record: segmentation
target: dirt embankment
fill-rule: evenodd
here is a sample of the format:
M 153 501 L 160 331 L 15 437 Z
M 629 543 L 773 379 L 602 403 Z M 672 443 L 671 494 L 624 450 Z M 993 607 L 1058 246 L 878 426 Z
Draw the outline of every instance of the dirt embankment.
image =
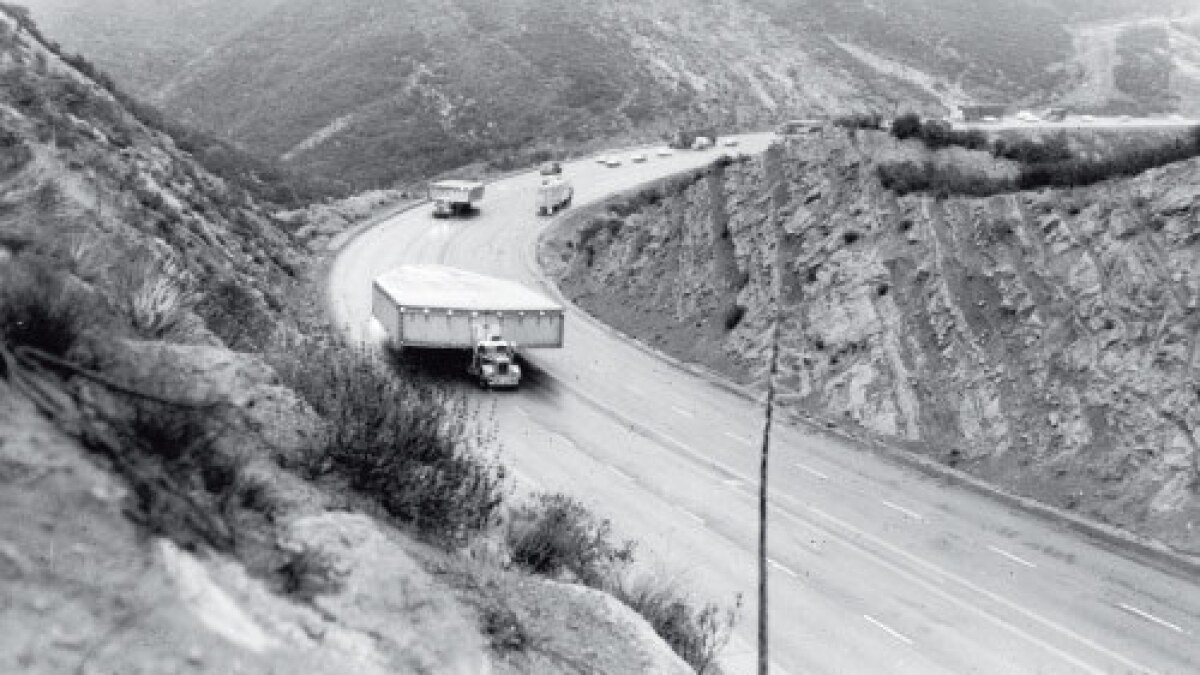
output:
M 604 320 L 671 353 L 710 365 L 743 382 L 756 382 L 763 371 L 775 287 L 783 310 L 780 400 L 784 406 L 855 425 L 1023 494 L 1156 538 L 1187 552 L 1200 552 L 1200 497 L 1200 198 L 1200 162 L 1186 162 L 1087 189 L 1012 194 L 983 199 L 891 195 L 875 179 L 873 158 L 892 150 L 884 137 L 831 131 L 791 140 L 757 160 L 736 163 L 670 181 L 568 227 L 543 250 L 570 297 Z

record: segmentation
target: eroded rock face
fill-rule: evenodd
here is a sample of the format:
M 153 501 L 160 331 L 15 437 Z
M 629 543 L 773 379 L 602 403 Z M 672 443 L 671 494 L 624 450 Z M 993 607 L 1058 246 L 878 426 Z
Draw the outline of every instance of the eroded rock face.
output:
M 985 198 L 894 197 L 876 182 L 871 159 L 882 140 L 830 131 L 772 149 L 763 159 L 717 168 L 628 217 L 583 235 L 561 275 L 563 289 L 600 317 L 651 343 L 737 375 L 740 366 L 763 372 L 773 280 L 785 309 L 780 400 L 788 407 L 859 425 L 887 437 L 920 441 L 926 452 L 1020 492 L 1164 539 L 1183 550 L 1200 551 L 1200 538 L 1190 528 L 1200 517 L 1196 488 L 1200 462 L 1200 161 L 1186 162 L 1087 189 L 1012 194 Z M 701 349 L 675 349 L 697 326 L 719 327 Z M 656 312 L 668 315 L 663 326 L 643 320 Z M 732 306 L 744 307 L 738 321 L 725 321 Z M 732 255 L 722 262 L 721 247 L 732 247 Z

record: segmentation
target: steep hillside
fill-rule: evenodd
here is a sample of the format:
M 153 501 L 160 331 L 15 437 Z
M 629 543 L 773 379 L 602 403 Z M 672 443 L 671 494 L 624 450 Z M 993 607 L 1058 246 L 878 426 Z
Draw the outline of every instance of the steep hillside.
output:
M 30 8 L 42 29 L 56 40 L 86 55 L 103 70 L 117 79 L 128 90 L 143 100 L 152 100 L 155 94 L 181 73 L 186 72 L 212 48 L 237 37 L 241 30 L 280 4 L 282 0 L 80 0 L 27 0 L 19 3 Z
M 875 159 L 894 153 L 894 141 L 881 133 L 850 135 L 832 130 L 793 139 L 757 160 L 727 162 L 617 202 L 612 210 L 581 219 L 543 253 L 558 268 L 562 288 L 592 313 L 651 344 L 758 384 L 763 372 L 775 288 L 783 310 L 780 401 L 785 408 L 864 429 L 1029 496 L 1150 535 L 1192 552 L 1200 551 L 1200 537 L 1192 527 L 1200 515 L 1200 166 L 1196 159 L 1087 189 L 1017 193 L 983 199 L 891 195 L 875 179 Z
M 598 672 L 682 673 L 713 658 L 732 622 L 714 623 L 715 606 L 695 606 L 683 589 L 631 584 L 632 544 L 610 541 L 610 527 L 564 494 L 514 499 L 490 425 L 460 396 L 399 375 L 380 355 L 346 345 L 325 329 L 307 247 L 356 218 L 354 201 L 339 209 L 293 212 L 284 222 L 244 187 L 210 172 L 84 60 L 64 57 L 23 14 L 0 4 L 0 512 L 0 573 L 5 595 L 0 620 L 0 672 L 223 673 L 556 673 L 584 660 Z M 360 211 L 393 197 L 385 193 L 356 203 Z
M 363 187 L 384 186 L 481 159 L 496 159 L 535 149 L 562 150 L 596 138 L 610 142 L 652 137 L 680 123 L 715 122 L 724 127 L 765 125 L 786 118 L 849 110 L 915 108 L 943 113 L 946 106 L 972 100 L 999 100 L 1030 105 L 1055 103 L 1064 92 L 1088 92 L 1070 100 L 1100 109 L 1114 102 L 1144 110 L 1190 110 L 1197 103 L 1188 73 L 1195 63 L 1175 28 L 1169 50 L 1152 39 L 1125 38 L 1107 61 L 1077 22 L 1118 21 L 1153 10 L 1159 18 L 1190 6 L 1184 1 L 1164 0 L 1150 9 L 1130 0 L 978 3 L 973 0 L 841 2 L 822 0 L 605 1 L 582 4 L 568 0 L 492 2 L 465 0 L 254 3 L 235 11 L 222 0 L 195 0 L 179 20 L 206 12 L 222 19 L 174 44 L 195 57 L 173 68 L 156 65 L 143 80 L 131 66 L 159 52 L 145 25 L 162 23 L 162 10 L 134 12 L 145 3 L 118 3 L 124 11 L 105 12 L 111 2 L 62 11 L 64 0 L 33 3 L 35 13 L 48 13 L 66 44 L 113 65 L 170 112 L 260 152 L 318 172 L 350 178 Z M 1139 96 L 1137 89 L 1169 77 L 1169 95 Z M 1084 88 L 1100 77 L 1125 81 L 1126 88 Z M 90 37 L 90 16 L 106 29 Z M 1147 67 L 1159 78 L 1139 85 Z M 141 38 L 150 48 L 125 50 Z M 103 36 L 108 33 L 123 35 L 119 43 Z

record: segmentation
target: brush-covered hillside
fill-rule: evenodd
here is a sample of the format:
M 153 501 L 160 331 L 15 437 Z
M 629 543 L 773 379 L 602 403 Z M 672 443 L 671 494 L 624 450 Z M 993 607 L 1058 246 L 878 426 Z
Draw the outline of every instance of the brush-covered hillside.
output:
M 841 2 L 830 0 L 680 0 L 576 2 L 572 0 L 396 0 L 261 2 L 242 5 L 215 0 L 181 2 L 173 24 L 161 3 L 114 0 L 80 4 L 69 0 L 37 0 L 32 10 L 48 22 L 50 34 L 117 73 L 118 80 L 194 124 L 294 166 L 347 177 L 364 186 L 384 185 L 486 158 L 505 167 L 524 153 L 574 148 L 594 139 L 612 142 L 654 137 L 677 124 L 712 122 L 725 128 L 762 126 L 786 118 L 865 109 L 889 112 L 902 107 L 944 112 L 946 106 L 974 99 L 1031 106 L 1069 101 L 1092 110 L 1118 104 L 1123 111 L 1199 111 L 1195 8 L 1185 1 L 1072 0 L 981 3 L 972 0 Z M 182 39 L 167 41 L 184 21 L 200 27 Z
M 1015 185 L 989 198 L 955 196 L 949 188 L 898 196 L 881 185 L 877 166 L 898 156 L 928 153 L 916 140 L 898 142 L 886 133 L 833 129 L 789 138 L 759 159 L 718 160 L 709 170 L 678 177 L 581 217 L 543 252 L 565 291 L 588 311 L 647 343 L 758 386 L 764 378 L 775 308 L 782 312 L 778 401 L 784 409 L 834 426 L 859 429 L 1031 497 L 1168 542 L 1191 553 L 1199 552 L 1200 484 L 1200 197 L 1200 132 L 1166 144 L 1163 157 L 1188 141 L 1192 158 L 1120 178 L 1138 151 L 1079 173 L 1091 182 L 1102 165 L 1116 176 L 1088 187 L 1017 192 Z M 929 153 L 926 168 L 972 154 L 959 148 Z
M 323 323 L 302 211 L 278 221 L 273 203 L 260 200 L 258 171 L 239 172 L 234 150 L 215 173 L 176 140 L 196 140 L 118 91 L 88 61 L 63 55 L 20 10 L 0 4 L 0 513 L 0 578 L 5 594 L 0 620 L 0 673 L 482 673 L 575 672 L 579 662 L 600 673 L 688 673 L 711 662 L 729 634 L 734 615 L 690 597 L 682 587 L 633 576 L 633 543 L 620 541 L 610 526 L 567 495 L 515 494 L 501 461 L 493 425 L 461 396 L 399 373 L 383 356 L 344 345 Z M 272 185 L 287 188 L 286 171 Z

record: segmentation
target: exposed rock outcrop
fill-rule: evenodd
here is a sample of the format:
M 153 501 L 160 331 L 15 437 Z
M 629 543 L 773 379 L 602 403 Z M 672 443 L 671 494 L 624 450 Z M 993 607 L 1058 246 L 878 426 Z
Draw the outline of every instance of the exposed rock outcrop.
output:
M 1164 540 L 1190 553 L 1200 550 L 1200 497 L 1200 161 L 1185 162 L 1086 189 L 1018 193 L 987 198 L 894 197 L 875 180 L 873 159 L 892 142 L 878 135 L 826 132 L 774 147 L 759 161 L 738 162 L 666 184 L 625 219 L 608 213 L 603 228 L 587 223 L 561 243 L 561 286 L 591 312 L 650 343 L 718 368 L 735 378 L 763 371 L 775 288 L 784 314 L 779 399 L 784 406 L 864 427 L 1011 489 Z

